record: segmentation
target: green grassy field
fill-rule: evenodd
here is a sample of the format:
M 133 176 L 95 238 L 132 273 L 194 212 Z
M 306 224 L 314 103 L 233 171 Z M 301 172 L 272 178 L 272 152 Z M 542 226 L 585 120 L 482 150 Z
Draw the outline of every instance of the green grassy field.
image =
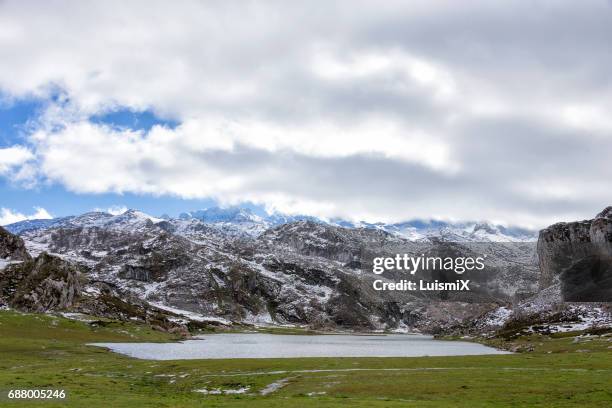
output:
M 556 407 L 603 407 L 612 405 L 612 336 L 597 336 L 575 343 L 571 335 L 552 337 L 535 336 L 515 340 L 532 348 L 533 352 L 506 355 L 404 358 L 327 358 L 153 361 L 130 359 L 84 343 L 110 341 L 170 341 L 171 337 L 141 325 L 116 322 L 94 328 L 85 323 L 47 315 L 35 315 L 0 311 L 0 324 L 0 406 L 13 407 L 248 407 L 488 407 L 492 406 L 509 407 L 537 406 Z M 8 389 L 65 389 L 69 397 L 64 401 L 10 401 L 5 397 Z M 193 391 L 199 389 L 229 391 L 249 387 L 245 394 L 207 395 Z M 260 395 L 261 391 L 278 382 L 284 386 L 266 395 Z

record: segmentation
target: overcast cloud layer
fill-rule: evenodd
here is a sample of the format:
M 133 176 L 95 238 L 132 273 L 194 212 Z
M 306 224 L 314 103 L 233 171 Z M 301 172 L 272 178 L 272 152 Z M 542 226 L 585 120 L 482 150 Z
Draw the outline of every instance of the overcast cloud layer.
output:
M 557 221 L 588 218 L 612 202 L 612 51 L 612 3 L 605 1 L 517 1 L 507 2 L 469 1 L 276 2 L 188 1 L 172 2 L 2 1 L 0 7 L 0 91 L 9 99 L 48 98 L 48 106 L 23 142 L 0 151 L 0 174 L 27 188 L 55 182 L 76 193 L 128 192 L 196 198 L 212 197 L 229 204 L 249 200 L 279 211 L 370 220 L 395 221 L 419 217 L 496 221 L 538 227 Z M 91 122 L 90 116 L 125 108 L 152 111 L 160 117 L 178 121 L 177 128 L 157 126 L 145 133 Z

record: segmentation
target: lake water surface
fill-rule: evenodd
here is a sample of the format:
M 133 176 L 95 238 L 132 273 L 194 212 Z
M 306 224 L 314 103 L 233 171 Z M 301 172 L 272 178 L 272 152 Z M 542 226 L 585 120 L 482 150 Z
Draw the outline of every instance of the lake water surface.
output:
M 190 359 L 262 358 L 332 357 L 396 357 L 441 356 L 497 354 L 507 354 L 509 353 L 474 343 L 455 341 L 446 341 L 434 340 L 431 336 L 394 334 L 390 335 L 283 335 L 252 333 L 239 333 L 237 334 L 218 334 L 199 336 L 196 340 L 168 343 L 95 343 L 91 345 L 108 348 L 115 352 L 142 359 L 161 360 Z

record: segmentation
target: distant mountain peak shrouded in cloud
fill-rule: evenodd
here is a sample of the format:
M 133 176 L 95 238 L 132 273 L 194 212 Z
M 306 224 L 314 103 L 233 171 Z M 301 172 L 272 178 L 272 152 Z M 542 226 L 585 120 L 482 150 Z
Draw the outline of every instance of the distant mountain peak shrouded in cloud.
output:
M 406 219 L 498 220 L 505 224 L 539 228 L 556 221 L 586 218 L 611 201 L 609 156 L 612 149 L 612 122 L 607 114 L 612 98 L 609 76 L 612 68 L 608 39 L 612 36 L 612 7 L 610 2 L 495 2 L 484 1 L 452 2 L 362 2 L 346 1 L 290 3 L 276 2 L 117 2 L 93 4 L 62 2 L 35 4 L 8 0 L 0 3 L 0 86 L 1 110 L 21 119 L 0 124 L 0 179 L 10 187 L 43 195 L 50 189 L 61 190 L 66 200 L 87 195 L 140 196 L 142 203 L 170 196 L 186 200 L 213 200 L 224 205 L 251 202 L 282 213 L 395 224 Z

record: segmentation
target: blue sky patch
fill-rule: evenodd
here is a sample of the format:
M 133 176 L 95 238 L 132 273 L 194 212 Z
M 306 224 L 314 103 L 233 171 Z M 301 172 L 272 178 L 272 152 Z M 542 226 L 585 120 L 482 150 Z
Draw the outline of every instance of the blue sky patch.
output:
M 45 102 L 39 99 L 33 99 L 13 100 L 3 99 L 0 94 L 0 148 L 11 146 L 23 142 L 23 137 L 25 128 L 29 121 L 36 119 L 45 106 Z
M 97 209 L 105 210 L 114 207 L 123 207 L 137 209 L 155 216 L 167 215 L 176 216 L 183 212 L 211 207 L 217 205 L 216 201 L 209 199 L 185 199 L 169 196 L 153 197 L 145 195 L 108 193 L 104 194 L 84 194 L 71 192 L 58 185 L 50 186 L 41 186 L 37 188 L 27 189 L 12 185 L 6 181 L 0 178 L 0 208 L 6 208 L 26 214 L 34 213 L 33 207 L 43 207 L 55 217 L 79 214 Z
M 90 119 L 91 123 L 104 124 L 114 127 L 131 129 L 132 130 L 141 130 L 148 132 L 153 126 L 158 125 L 164 126 L 173 129 L 179 125 L 179 122 L 171 119 L 165 119 L 161 118 L 151 111 L 147 110 L 140 112 L 127 109 L 120 109 L 110 112 L 93 116 Z

